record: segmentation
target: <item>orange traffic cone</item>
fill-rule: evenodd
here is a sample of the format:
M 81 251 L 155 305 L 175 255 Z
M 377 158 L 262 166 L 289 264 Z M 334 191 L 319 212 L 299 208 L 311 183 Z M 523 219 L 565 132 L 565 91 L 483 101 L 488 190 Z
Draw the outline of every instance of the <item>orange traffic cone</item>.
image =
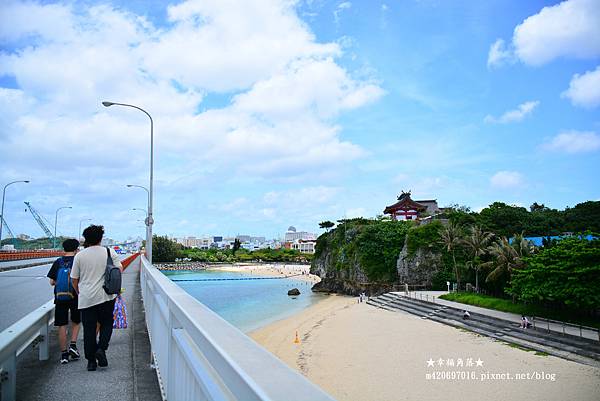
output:
M 298 333 L 296 330 L 296 333 L 294 343 L 298 344 L 299 342 L 300 344 L 299 336 L 298 338 Z

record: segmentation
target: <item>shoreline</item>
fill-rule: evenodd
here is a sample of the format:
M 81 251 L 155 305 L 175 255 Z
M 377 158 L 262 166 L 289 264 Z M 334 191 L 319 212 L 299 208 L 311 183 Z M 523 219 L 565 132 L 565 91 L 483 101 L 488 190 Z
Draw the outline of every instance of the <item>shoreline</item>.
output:
M 600 369 L 550 356 L 539 355 L 512 347 L 507 344 L 412 315 L 380 309 L 357 301 L 356 297 L 332 295 L 291 316 L 247 333 L 256 342 L 340 401 L 377 400 L 446 400 L 451 399 L 474 400 L 562 400 L 566 399 L 595 400 L 600 392 Z M 475 361 L 480 359 L 483 366 L 463 367 L 438 367 L 437 360 L 458 362 L 458 359 Z M 448 378 L 428 379 L 426 375 L 436 373 L 441 375 L 456 372 L 473 373 L 473 379 Z M 515 376 L 524 372 L 543 374 L 543 378 L 531 380 L 516 380 Z M 428 360 L 434 360 L 435 367 L 428 366 Z M 297 330 L 300 343 L 294 343 Z M 505 379 L 494 378 L 505 373 Z

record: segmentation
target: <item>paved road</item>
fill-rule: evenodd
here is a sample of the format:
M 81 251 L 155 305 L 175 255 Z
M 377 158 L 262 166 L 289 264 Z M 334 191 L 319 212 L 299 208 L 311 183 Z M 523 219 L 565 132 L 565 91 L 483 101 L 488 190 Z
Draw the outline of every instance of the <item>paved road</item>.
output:
M 1 261 L 0 264 L 0 269 L 7 267 L 13 267 L 17 266 L 37 263 L 46 262 L 51 262 L 57 258 L 53 257 L 51 258 L 27 259 L 8 261 Z
M 46 276 L 50 268 L 51 264 L 47 264 L 28 268 L 0 272 L 0 306 L 0 331 L 2 331 L 40 306 L 52 299 L 53 295 L 53 291 Z

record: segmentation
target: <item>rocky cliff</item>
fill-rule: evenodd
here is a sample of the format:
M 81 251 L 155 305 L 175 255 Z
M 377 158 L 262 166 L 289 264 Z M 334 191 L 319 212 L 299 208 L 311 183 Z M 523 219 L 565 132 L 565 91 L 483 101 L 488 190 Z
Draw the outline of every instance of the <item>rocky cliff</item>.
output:
M 422 286 L 428 288 L 432 287 L 434 277 L 439 273 L 443 266 L 441 253 L 432 250 L 428 248 L 419 248 L 410 254 L 408 250 L 408 245 L 406 241 L 397 261 L 397 269 L 399 282 L 404 284 Z

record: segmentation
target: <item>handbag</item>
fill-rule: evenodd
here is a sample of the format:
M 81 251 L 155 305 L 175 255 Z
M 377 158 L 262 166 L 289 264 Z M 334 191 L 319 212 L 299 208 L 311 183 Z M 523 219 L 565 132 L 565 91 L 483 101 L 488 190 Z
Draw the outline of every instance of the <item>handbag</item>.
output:
M 127 318 L 127 312 L 125 302 L 120 293 L 115 300 L 115 305 L 113 311 L 113 329 L 124 329 L 128 327 Z

